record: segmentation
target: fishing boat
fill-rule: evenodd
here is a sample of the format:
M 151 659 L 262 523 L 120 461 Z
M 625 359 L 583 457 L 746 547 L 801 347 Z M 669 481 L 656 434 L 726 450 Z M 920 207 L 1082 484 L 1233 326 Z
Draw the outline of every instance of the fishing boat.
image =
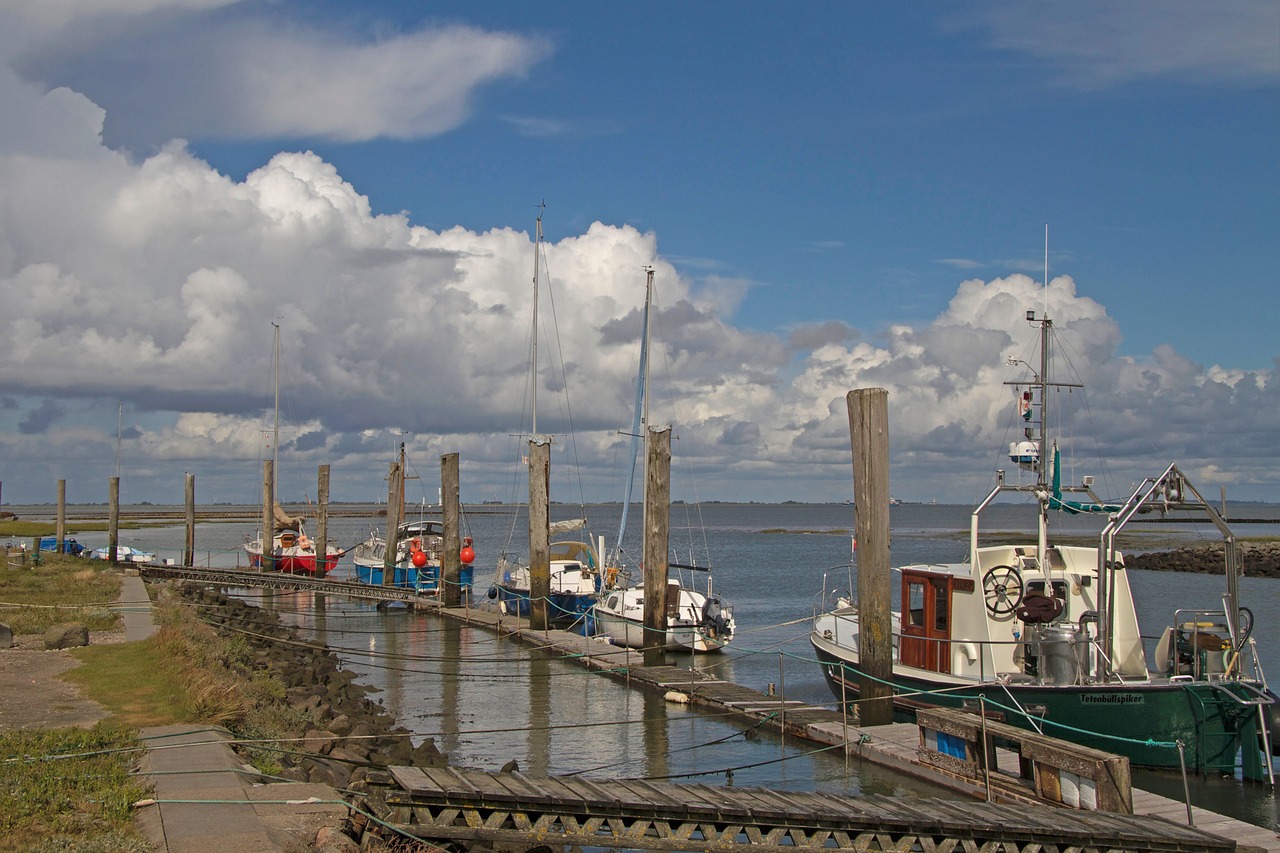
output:
M 954 564 L 901 566 L 901 612 L 892 613 L 892 686 L 896 716 L 910 718 L 916 709 L 931 705 L 963 706 L 1002 716 L 1009 723 L 1130 758 L 1131 765 L 1270 778 L 1272 773 L 1268 707 L 1272 703 L 1251 634 L 1253 614 L 1239 603 L 1238 579 L 1242 572 L 1230 526 L 1175 463 L 1143 481 L 1123 500 L 1108 503 L 1095 495 L 1092 477 L 1083 477 L 1080 486 L 1062 486 L 1059 450 L 1049 433 L 1050 390 L 1083 386 L 1050 380 L 1053 320 L 1029 310 L 1026 320 L 1039 330 L 1039 370 L 1015 358 L 1031 376 L 1005 383 L 1014 387 L 1021 438 L 1009 445 L 1010 460 L 1028 474 L 1026 483 L 1009 482 L 999 470 L 994 488 L 972 511 L 967 560 Z M 1207 519 L 1223 538 L 1225 590 L 1220 602 L 1186 602 L 1160 627 L 1153 660 L 1148 662 L 1123 556 L 1116 537 L 1134 518 L 1147 513 L 1173 518 Z M 826 591 L 810 638 L 831 691 L 842 701 L 857 700 L 865 673 L 860 664 L 858 603 L 849 592 Z M 983 513 L 1004 496 L 1014 496 L 1037 510 L 1037 529 L 1020 542 L 983 534 Z M 1051 514 L 1097 513 L 1106 518 L 1096 546 L 1064 543 L 1050 531 Z
M 666 649 L 708 652 L 722 650 L 732 639 L 735 627 L 732 608 L 713 592 L 710 568 L 691 563 L 674 563 L 668 562 L 668 585 L 665 597 L 665 637 L 661 647 Z M 622 579 L 622 583 L 593 606 L 593 614 L 596 633 L 607 638 L 615 645 L 637 648 L 645 647 L 644 601 L 645 591 L 643 584 L 630 584 L 627 571 L 616 569 L 608 573 Z M 620 563 L 635 474 L 638 445 L 641 436 L 646 436 L 649 419 L 648 400 L 650 325 L 654 272 L 650 267 L 647 271 L 636 398 L 633 417 L 631 456 L 617 542 L 618 546 L 611 565 L 616 566 Z M 704 573 L 706 577 L 706 593 L 696 590 L 692 582 L 686 584 L 680 575 L 674 581 L 669 577 L 672 569 L 679 573 Z
M 396 551 L 390 585 L 405 589 L 412 589 L 421 594 L 436 595 L 442 591 L 442 558 L 444 543 L 444 526 L 442 521 L 425 517 L 424 505 L 418 518 L 401 522 L 396 529 Z M 387 540 L 383 532 L 373 530 L 368 538 L 351 549 L 357 582 L 380 586 L 384 584 Z M 465 537 L 459 554 L 460 562 L 459 581 L 463 594 L 469 593 L 473 584 L 475 551 L 472 537 Z M 405 498 L 402 479 L 398 519 L 405 515 Z M 405 470 L 405 450 L 403 442 L 400 446 L 400 471 Z
M 599 555 L 600 549 L 588 539 L 550 541 L 550 589 L 548 597 L 548 618 L 554 624 L 575 625 L 586 634 L 592 632 L 588 620 L 592 607 L 605 587 Z M 503 613 L 529 617 L 531 608 L 531 570 L 528 563 L 511 559 L 505 551 L 499 556 L 494 583 L 488 591 L 488 597 L 495 600 Z M 535 228 L 530 375 L 530 406 L 532 435 L 538 435 L 538 311 L 543 239 L 541 214 L 538 215 Z M 552 537 L 587 528 L 586 519 L 576 518 L 551 522 L 548 534 Z
M 275 500 L 276 486 L 273 478 L 271 485 L 273 516 L 270 553 L 269 568 L 288 574 L 304 574 L 322 577 L 335 569 L 345 550 L 329 542 L 324 543 L 323 558 L 319 556 L 318 544 L 312 541 L 304 532 L 302 516 L 289 516 Z M 279 393 L 280 325 L 273 323 L 273 376 L 275 401 L 274 408 L 275 414 L 272 443 L 273 457 L 273 477 L 279 470 L 278 450 L 279 444 Z M 251 568 L 264 569 L 263 548 L 265 533 L 261 528 L 255 539 L 247 536 L 243 546 Z

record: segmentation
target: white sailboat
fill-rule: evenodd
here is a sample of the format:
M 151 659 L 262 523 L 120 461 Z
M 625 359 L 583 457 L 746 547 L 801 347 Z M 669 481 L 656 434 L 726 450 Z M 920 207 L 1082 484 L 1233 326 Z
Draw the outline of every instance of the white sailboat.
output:
M 663 646 L 668 649 L 707 652 L 722 650 L 732 639 L 735 627 L 732 608 L 713 592 L 710 567 L 700 567 L 692 564 L 668 563 L 669 568 L 678 572 L 705 573 L 705 593 L 680 580 L 669 580 L 666 596 L 666 634 Z M 616 645 L 637 648 L 645 646 L 644 605 L 645 590 L 642 583 L 610 590 L 592 609 L 597 633 L 608 638 Z M 646 436 L 649 424 L 649 373 L 650 319 L 654 272 L 650 267 L 647 271 L 645 300 L 642 318 L 641 347 L 636 406 L 633 419 L 631 460 L 622 511 L 615 562 L 620 561 L 635 473 L 638 437 Z

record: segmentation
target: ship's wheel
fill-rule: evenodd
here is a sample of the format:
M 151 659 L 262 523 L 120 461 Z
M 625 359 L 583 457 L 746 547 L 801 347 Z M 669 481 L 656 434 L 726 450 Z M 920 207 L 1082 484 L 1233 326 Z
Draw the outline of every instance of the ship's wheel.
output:
M 1016 568 L 1006 565 L 998 565 L 988 570 L 983 577 L 983 594 L 987 609 L 993 616 L 1003 616 L 1012 613 L 1023 600 L 1023 579 Z

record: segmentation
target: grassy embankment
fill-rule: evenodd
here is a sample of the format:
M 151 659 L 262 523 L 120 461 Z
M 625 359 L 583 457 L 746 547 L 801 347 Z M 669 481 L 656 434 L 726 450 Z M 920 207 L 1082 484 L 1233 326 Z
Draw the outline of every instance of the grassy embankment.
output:
M 132 825 L 132 803 L 145 796 L 145 785 L 131 774 L 139 756 L 138 729 L 145 726 L 177 724 L 219 724 L 246 738 L 288 737 L 300 734 L 305 720 L 283 703 L 284 688 L 277 679 L 250 669 L 250 649 L 242 639 L 224 640 L 188 609 L 162 596 L 153 611 L 161 629 L 147 641 L 91 646 L 72 651 L 84 664 L 65 675 L 83 694 L 106 707 L 112 715 L 91 729 L 0 729 L 0 849 L 68 853 L 93 850 L 126 853 L 148 849 Z M 81 620 L 93 631 L 118 627 L 110 604 L 119 597 L 120 576 L 108 566 L 87 566 L 83 560 L 48 554 L 38 567 L 0 572 L 0 618 L 17 634 L 41 634 L 50 624 Z M 249 757 L 266 773 L 278 768 L 274 753 L 265 749 Z

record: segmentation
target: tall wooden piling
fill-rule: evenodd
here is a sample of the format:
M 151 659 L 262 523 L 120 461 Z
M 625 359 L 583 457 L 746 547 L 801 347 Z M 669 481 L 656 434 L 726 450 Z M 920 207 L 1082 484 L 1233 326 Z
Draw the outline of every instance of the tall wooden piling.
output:
M 182 564 L 187 567 L 194 567 L 195 535 L 195 477 L 194 473 L 186 472 L 185 477 L 185 538 Z
M 443 539 L 440 570 L 441 600 L 446 607 L 457 607 L 461 601 L 461 581 L 459 513 L 459 453 L 451 453 L 441 456 L 441 491 Z
M 892 724 L 892 640 L 889 541 L 888 415 L 886 390 L 881 388 L 851 390 L 847 396 L 853 461 L 858 577 L 857 585 L 859 612 L 859 664 L 863 674 L 860 681 L 859 721 L 863 726 Z
M 326 464 L 318 465 L 317 512 L 317 537 L 314 543 L 316 558 L 316 577 L 322 577 L 327 570 L 328 548 L 328 520 L 330 476 L 330 466 Z M 317 601 L 319 607 L 323 601 L 323 594 L 317 594 Z
M 119 476 L 114 476 L 109 479 L 108 512 L 108 557 L 110 564 L 114 566 L 118 564 L 119 531 Z
M 398 552 L 398 538 L 403 490 L 403 470 L 399 461 L 394 461 L 389 465 L 388 488 L 386 544 L 384 553 L 382 583 L 383 586 L 393 586 Z
M 57 484 L 57 494 L 56 527 L 55 533 L 56 553 L 65 553 L 66 529 L 66 479 L 58 479 Z
M 670 499 L 670 426 L 648 427 L 646 443 L 643 563 L 644 591 L 644 607 L 643 612 L 644 634 L 643 658 L 645 666 L 661 666 L 665 661 L 664 649 L 667 633 L 667 607 Z
M 535 630 L 547 630 L 549 626 L 550 566 L 549 545 L 549 493 L 550 439 L 545 436 L 536 436 L 529 441 L 529 525 L 530 627 Z
M 265 570 L 271 570 L 275 568 L 274 561 L 274 480 L 275 474 L 273 460 L 265 460 L 263 464 L 263 506 L 260 569 Z

